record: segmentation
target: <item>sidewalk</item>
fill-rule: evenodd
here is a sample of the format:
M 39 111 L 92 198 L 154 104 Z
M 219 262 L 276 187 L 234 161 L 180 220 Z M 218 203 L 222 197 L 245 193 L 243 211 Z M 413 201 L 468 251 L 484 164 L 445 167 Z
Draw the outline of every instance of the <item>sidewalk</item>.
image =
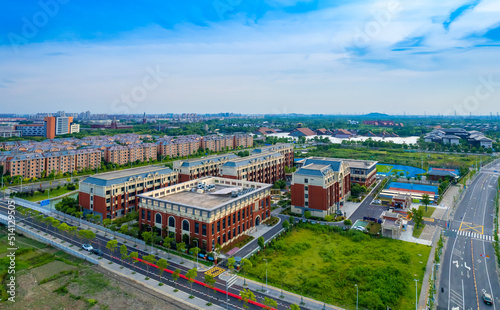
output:
M 151 252 L 151 248 L 150 244 L 145 247 L 137 245 L 135 246 L 126 240 L 119 237 L 114 238 L 121 244 L 125 244 L 130 248 L 140 249 L 149 253 L 154 253 L 157 257 L 168 259 L 168 261 L 174 263 L 179 264 L 189 269 L 196 267 L 197 263 L 194 261 L 184 258 L 184 259 L 177 255 L 171 252 L 169 254 L 165 251 L 155 248 L 154 247 L 154 252 Z M 81 226 L 77 226 L 81 229 L 92 230 L 90 231 L 96 232 L 96 229 L 85 224 L 85 221 L 82 220 Z M 109 234 L 106 234 L 98 228 L 96 235 L 108 238 L 113 240 L 113 235 Z M 213 267 L 206 266 L 201 263 L 198 263 L 198 271 L 202 272 L 206 271 Z M 76 224 L 73 222 L 69 221 L 64 217 L 56 217 L 57 219 L 62 220 L 71 224 Z
M 171 286 L 165 283 L 174 282 L 166 278 L 161 281 L 165 284 L 162 286 L 158 286 L 159 282 L 153 279 L 145 280 L 145 275 L 138 273 L 132 274 L 133 270 L 126 268 L 121 269 L 119 264 L 113 263 L 110 264 L 110 261 L 104 258 L 98 260 L 99 266 L 114 273 L 118 274 L 144 286 L 156 291 L 173 299 L 188 305 L 196 309 L 207 309 L 206 303 L 209 299 L 205 300 L 198 298 L 189 298 L 189 294 L 183 291 L 173 292 L 175 283 Z M 86 256 L 90 259 L 96 260 L 96 256 L 84 251 L 79 248 L 74 246 L 70 247 L 68 243 L 64 242 L 58 238 L 50 235 L 46 236 L 41 232 L 37 232 L 37 228 L 33 228 L 28 231 L 36 239 L 41 239 L 50 237 L 55 244 L 55 246 L 69 253 L 78 251 L 80 255 Z M 213 304 L 210 309 L 222 310 L 223 308 Z M 32 227 L 26 224 L 25 228 L 30 228 Z M 137 265 L 135 268 L 139 268 Z
M 278 306 L 285 306 L 279 302 L 283 300 L 287 302 L 292 303 L 299 305 L 301 309 L 323 309 L 323 303 L 312 299 L 307 297 L 300 298 L 302 297 L 294 293 L 289 292 L 272 286 L 263 284 L 252 280 L 246 279 L 246 286 L 244 286 L 244 278 L 238 275 L 235 285 L 255 291 L 264 294 L 278 302 Z M 342 308 L 327 304 L 325 304 L 325 309 L 329 309 L 342 310 Z M 224 281 L 228 278 L 227 271 L 219 276 L 220 279 Z M 301 305 L 301 301 L 303 298 L 304 305 Z M 283 292 L 283 298 L 281 298 L 281 292 Z M 261 291 L 262 287 L 264 288 L 264 292 Z

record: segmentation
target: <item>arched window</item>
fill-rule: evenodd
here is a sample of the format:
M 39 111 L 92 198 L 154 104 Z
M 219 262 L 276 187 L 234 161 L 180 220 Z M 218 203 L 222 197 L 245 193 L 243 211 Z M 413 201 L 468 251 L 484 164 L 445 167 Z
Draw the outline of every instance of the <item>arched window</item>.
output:
M 159 213 L 158 212 L 155 216 L 155 222 L 159 224 L 162 224 L 162 215 Z
M 170 218 L 169 216 L 168 225 L 170 227 L 176 228 L 175 227 L 175 218 L 171 216 Z
M 187 220 L 183 220 L 182 225 L 182 229 L 186 231 L 189 231 L 190 230 L 189 221 Z

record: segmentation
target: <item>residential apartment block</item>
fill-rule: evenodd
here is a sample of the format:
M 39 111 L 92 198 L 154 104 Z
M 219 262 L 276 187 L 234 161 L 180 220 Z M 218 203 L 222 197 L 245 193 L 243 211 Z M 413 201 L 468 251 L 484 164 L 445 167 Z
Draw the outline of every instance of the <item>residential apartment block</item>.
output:
M 322 217 L 334 214 L 340 210 L 340 208 L 350 195 L 351 182 L 349 166 L 342 160 L 326 158 L 308 158 L 298 170 L 292 175 L 291 190 L 291 212 L 303 214 L 306 211 L 310 211 L 313 216 Z
M 79 203 L 84 209 L 84 214 L 90 213 L 99 215 L 103 218 L 113 219 L 122 216 L 131 211 L 136 211 L 139 203 L 138 195 L 144 193 L 173 185 L 177 183 L 177 173 L 170 168 L 154 166 L 148 166 L 98 174 L 91 176 L 80 182 L 79 193 Z
M 255 154 L 245 157 L 232 159 L 221 165 L 219 175 L 225 178 L 250 181 L 264 183 L 274 183 L 279 180 L 285 178 L 285 157 L 277 152 L 265 152 L 261 154 Z
M 5 156 L 5 162 L 3 170 L 4 174 L 8 173 L 12 176 L 20 175 L 24 178 L 41 178 L 44 171 L 48 176 L 51 172 L 58 173 L 70 173 L 74 171 L 79 171 L 83 169 L 94 169 L 100 165 L 101 159 L 101 154 L 99 150 L 87 149 L 63 151 L 37 153 L 21 153 L 10 156 Z
M 231 153 L 229 154 L 217 155 L 204 157 L 195 159 L 184 160 L 180 160 L 173 162 L 173 167 L 174 171 L 178 172 L 179 176 L 179 182 L 184 182 L 196 179 L 207 176 L 219 176 L 219 172 L 220 166 L 228 161 L 239 157 Z
M 284 156 L 285 162 L 285 166 L 292 167 L 293 167 L 294 163 L 294 148 L 293 144 L 289 143 L 279 143 L 281 144 L 277 144 L 254 149 L 252 152 L 254 154 L 261 154 L 265 152 L 277 152 Z
M 199 247 L 207 251 L 213 251 L 216 244 L 225 245 L 252 229 L 270 216 L 270 190 L 272 185 L 253 182 L 215 177 L 207 177 L 186 182 L 138 195 L 140 199 L 139 206 L 139 221 L 141 225 L 155 226 L 163 230 L 165 229 L 174 234 L 176 241 L 181 243 L 183 235 L 188 235 L 190 241 L 194 238 L 200 240 Z

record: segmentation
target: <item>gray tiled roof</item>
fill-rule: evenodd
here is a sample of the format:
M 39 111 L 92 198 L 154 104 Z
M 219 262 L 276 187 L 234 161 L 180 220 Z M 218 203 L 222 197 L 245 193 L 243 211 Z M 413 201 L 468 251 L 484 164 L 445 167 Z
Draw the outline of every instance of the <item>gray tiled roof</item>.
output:
M 87 178 L 81 182 L 101 186 L 109 186 L 123 183 L 128 181 L 132 178 L 137 178 L 139 177 L 144 178 L 151 174 L 169 174 L 173 172 L 173 170 L 167 167 L 151 166 L 141 167 L 129 169 L 98 174 Z
M 203 158 L 191 161 L 187 161 L 183 162 L 181 166 L 184 167 L 192 167 L 204 164 L 210 161 L 212 161 L 216 162 L 228 159 L 239 158 L 239 157 L 234 154 L 230 153 L 218 156 Z
M 259 154 L 241 158 L 231 160 L 223 164 L 222 167 L 239 167 L 247 165 L 257 160 L 263 160 L 267 159 L 271 157 L 276 158 L 283 156 L 279 153 L 265 153 L 261 155 Z

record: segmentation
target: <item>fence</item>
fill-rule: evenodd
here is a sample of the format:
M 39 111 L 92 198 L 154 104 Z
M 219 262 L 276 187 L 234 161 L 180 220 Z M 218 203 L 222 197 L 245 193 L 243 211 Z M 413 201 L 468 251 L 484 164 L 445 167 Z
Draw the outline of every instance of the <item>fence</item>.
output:
M 51 214 L 67 219 L 67 221 L 80 223 L 82 222 L 90 228 L 100 230 L 106 234 L 114 235 L 115 237 L 120 238 L 132 243 L 141 245 L 146 246 L 145 242 L 131 236 L 123 234 L 119 232 L 114 231 L 102 226 L 87 221 L 62 212 L 39 205 L 33 202 L 28 201 L 20 198 L 13 198 L 16 204 L 48 215 Z
M 43 243 L 49 244 L 62 250 L 74 256 L 85 260 L 94 264 L 99 264 L 99 262 L 95 259 L 91 257 L 77 251 L 71 249 L 58 243 L 50 238 L 47 238 L 38 234 L 33 233 L 33 232 L 28 229 L 18 225 L 16 225 L 16 231 L 21 231 L 32 236 L 36 239 Z M 2 217 L 0 217 L 0 222 L 4 223 L 5 219 Z

